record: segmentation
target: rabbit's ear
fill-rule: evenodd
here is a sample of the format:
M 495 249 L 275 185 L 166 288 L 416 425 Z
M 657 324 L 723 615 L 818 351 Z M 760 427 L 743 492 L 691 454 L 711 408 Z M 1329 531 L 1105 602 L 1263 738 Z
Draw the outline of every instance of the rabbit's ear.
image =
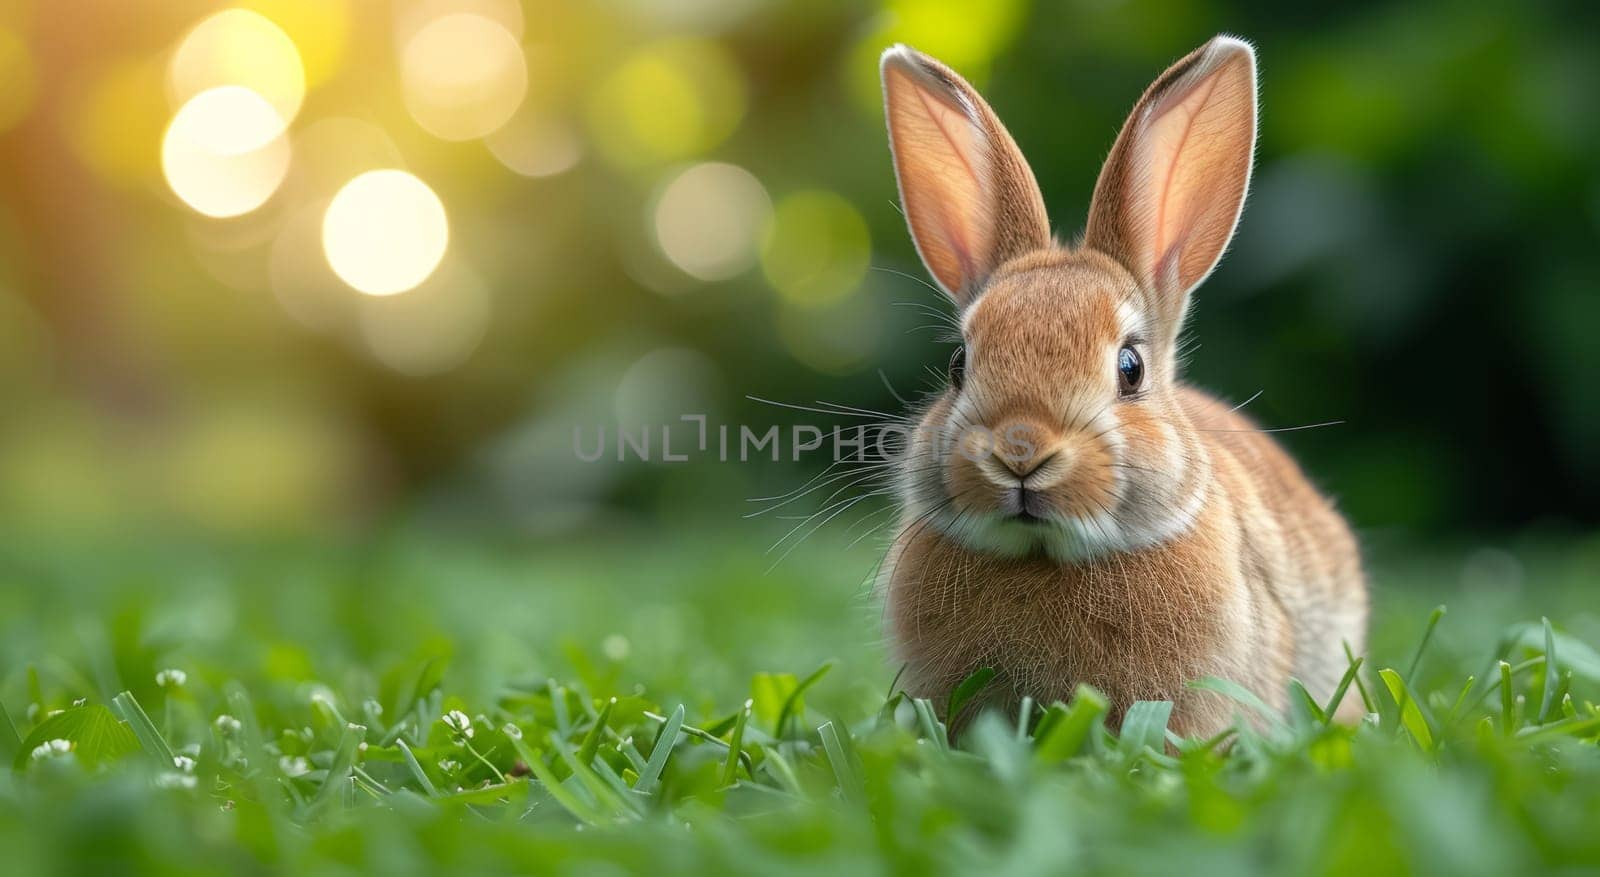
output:
M 1084 244 L 1118 259 L 1154 297 L 1152 308 L 1176 330 L 1191 290 L 1214 269 L 1232 235 L 1241 212 L 1251 173 L 1256 132 L 1256 74 L 1253 48 L 1241 40 L 1219 35 L 1168 69 L 1140 99 L 1123 128 L 1098 179 L 1089 216 Z
M 890 144 L 908 226 L 923 261 L 937 282 L 962 308 L 971 303 L 990 275 L 1003 261 L 1050 245 L 1049 224 L 1037 182 L 1008 132 L 974 89 L 942 63 L 899 44 L 883 53 L 881 67 Z

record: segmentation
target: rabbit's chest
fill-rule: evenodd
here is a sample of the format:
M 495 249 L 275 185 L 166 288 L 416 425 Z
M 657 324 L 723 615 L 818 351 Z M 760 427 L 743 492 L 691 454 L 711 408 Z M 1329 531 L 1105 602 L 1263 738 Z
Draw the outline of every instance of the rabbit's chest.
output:
M 939 552 L 921 554 L 918 563 L 897 565 L 888 584 L 890 621 L 898 658 L 907 665 L 908 691 L 938 699 L 979 667 L 992 667 L 998 673 L 989 698 L 1013 702 L 1026 694 L 1040 700 L 1067 699 L 1080 683 L 1096 687 L 1121 708 L 1137 699 L 1177 699 L 1187 681 L 1226 670 L 1237 656 L 1224 587 L 1185 585 L 1181 594 L 1170 593 L 1170 571 L 1153 569 L 1160 557 L 1118 557 L 1096 565 L 1064 566 L 1045 561 L 978 559 L 969 554 L 952 553 L 944 563 Z M 1196 576 L 1225 574 L 1191 569 Z

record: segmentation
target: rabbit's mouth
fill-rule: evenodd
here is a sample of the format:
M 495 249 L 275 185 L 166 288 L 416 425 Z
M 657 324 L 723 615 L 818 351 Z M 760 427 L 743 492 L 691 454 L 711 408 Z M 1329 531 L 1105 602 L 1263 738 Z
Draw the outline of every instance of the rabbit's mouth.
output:
M 1051 511 L 1049 502 L 1039 490 L 1023 486 L 1018 486 L 1009 489 L 1001 496 L 999 511 L 1001 515 L 1019 523 L 1032 524 L 1041 524 L 1048 523 Z

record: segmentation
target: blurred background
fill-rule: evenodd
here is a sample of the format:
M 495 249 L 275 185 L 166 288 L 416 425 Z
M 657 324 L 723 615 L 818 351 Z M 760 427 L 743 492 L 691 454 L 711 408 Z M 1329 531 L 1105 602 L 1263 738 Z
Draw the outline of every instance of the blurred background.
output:
M 947 307 L 926 285 L 898 211 L 875 77 L 878 52 L 900 40 L 940 57 L 982 88 L 1033 162 L 1059 235 L 1078 234 L 1099 164 L 1132 102 L 1164 66 L 1221 30 L 1259 45 L 1263 108 L 1257 179 L 1233 252 L 1198 295 L 1190 378 L 1250 410 L 1266 427 L 1344 421 L 1282 437 L 1370 540 L 1524 532 L 1579 536 L 1600 523 L 1600 293 L 1596 287 L 1600 233 L 1600 15 L 1588 4 L 1352 3 L 1328 13 L 1257 2 L 706 0 L 160 0 L 3 0 L 0 13 L 0 517 L 11 533 L 83 534 L 155 527 L 242 533 L 356 533 L 403 522 L 551 536 L 618 527 L 743 526 L 744 500 L 795 488 L 827 461 L 576 464 L 572 430 L 669 422 L 701 412 L 714 424 L 854 423 L 751 401 L 833 402 L 891 413 L 930 388 L 950 349 L 926 309 Z

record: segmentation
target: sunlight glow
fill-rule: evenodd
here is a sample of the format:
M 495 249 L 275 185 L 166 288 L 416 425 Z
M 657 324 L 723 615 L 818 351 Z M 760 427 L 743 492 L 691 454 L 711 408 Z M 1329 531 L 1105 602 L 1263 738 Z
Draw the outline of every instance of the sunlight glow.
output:
M 597 84 L 590 97 L 588 116 L 597 145 L 607 159 L 622 167 L 636 168 L 694 157 L 720 144 L 737 129 L 746 111 L 747 93 L 741 69 L 725 48 L 709 40 L 677 39 L 651 45 L 636 53 Z
M 763 236 L 760 262 L 768 281 L 785 299 L 796 304 L 817 306 L 839 300 L 855 289 L 865 274 L 870 258 L 870 235 L 864 219 L 846 199 L 830 191 L 813 190 L 793 193 L 779 203 Z
M 254 91 L 240 86 L 225 86 L 200 93 L 183 105 L 174 117 L 165 134 L 162 149 L 162 167 L 171 191 L 196 211 L 211 217 L 236 217 L 261 207 L 277 190 L 287 170 L 291 154 L 282 119 L 272 104 Z
M 282 28 L 257 12 L 236 8 L 223 11 L 204 19 L 185 36 L 172 58 L 168 71 L 169 88 L 175 104 L 185 104 L 200 93 L 222 86 L 243 86 L 263 97 L 275 110 L 284 128 L 294 120 L 304 99 L 306 87 L 305 72 L 298 49 Z
M 656 201 L 653 213 L 653 230 L 658 245 L 669 260 L 688 275 L 707 281 L 727 279 L 751 267 L 755 261 L 759 234 L 772 212 L 771 201 L 759 180 L 743 169 L 727 163 L 702 163 L 681 172 L 667 184 Z
M 324 216 L 322 238 L 325 255 L 335 273 L 355 290 L 374 296 L 394 295 L 417 287 L 436 270 L 446 251 L 449 235 L 448 222 L 443 203 L 427 184 L 406 171 L 387 169 L 366 172 L 349 181 L 335 196 Z
M 401 73 L 407 108 L 420 126 L 441 139 L 457 141 L 483 137 L 502 127 L 514 114 L 526 94 L 528 82 L 526 61 L 516 37 L 503 24 L 479 14 L 461 13 L 439 17 L 420 28 L 405 45 L 401 55 Z
M 508 124 L 486 137 L 484 142 L 494 156 L 509 169 L 523 176 L 535 178 L 553 176 L 569 170 L 577 164 L 583 155 L 583 145 L 576 131 L 568 124 L 555 120 L 536 119 L 531 112 L 521 111 Z

